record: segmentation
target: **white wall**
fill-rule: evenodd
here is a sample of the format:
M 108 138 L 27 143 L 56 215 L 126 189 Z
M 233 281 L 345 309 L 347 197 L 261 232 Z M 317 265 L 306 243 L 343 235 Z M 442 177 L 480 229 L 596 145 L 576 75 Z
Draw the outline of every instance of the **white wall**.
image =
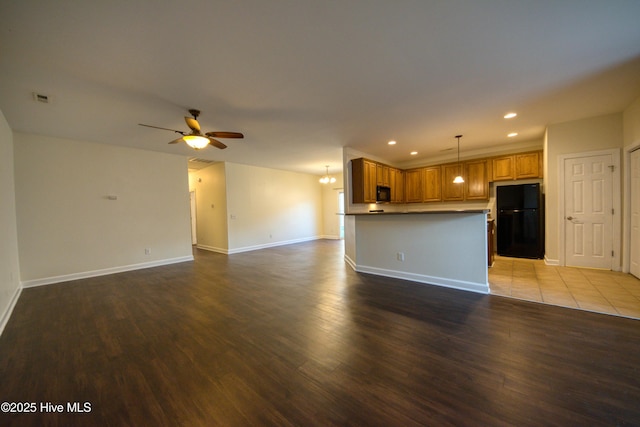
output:
M 225 163 L 217 163 L 189 174 L 190 180 L 190 190 L 195 191 L 196 203 L 197 247 L 223 253 L 227 253 L 228 249 L 227 214 L 227 199 L 225 169 Z
M 0 245 L 0 333 L 1 333 L 19 294 L 20 288 L 20 280 L 16 214 L 15 203 L 13 139 L 12 132 L 4 116 L 0 110 Z
M 231 253 L 320 238 L 323 234 L 322 225 L 322 192 L 316 176 L 312 175 L 238 164 L 226 163 L 227 204 L 229 247 Z
M 190 232 L 187 162 L 185 157 L 102 144 L 96 144 L 14 132 L 15 174 L 19 254 L 22 283 L 27 286 L 53 282 L 78 277 L 110 273 L 115 270 L 136 268 L 192 259 Z M 110 200 L 108 196 L 115 196 L 118 200 Z M 150 248 L 150 254 L 145 254 L 145 248 Z
M 623 112 L 623 133 L 624 145 L 627 146 L 635 143 L 640 142 L 640 96 Z
M 560 205 L 558 200 L 560 181 L 558 159 L 560 155 L 616 148 L 623 148 L 623 130 L 622 113 L 616 113 L 607 115 L 549 125 L 546 133 L 545 156 L 545 201 L 546 205 L 545 226 L 545 258 L 552 263 L 556 263 L 560 257 L 559 250 L 560 240 L 565 237 L 559 235 L 558 211 Z
M 629 272 L 630 268 L 631 226 L 631 193 L 630 189 L 631 177 L 630 169 L 631 157 L 631 152 L 640 148 L 640 96 L 623 111 L 623 139 L 624 143 L 623 158 L 624 177 L 623 182 L 623 208 L 624 212 L 623 219 L 623 237 L 622 272 Z

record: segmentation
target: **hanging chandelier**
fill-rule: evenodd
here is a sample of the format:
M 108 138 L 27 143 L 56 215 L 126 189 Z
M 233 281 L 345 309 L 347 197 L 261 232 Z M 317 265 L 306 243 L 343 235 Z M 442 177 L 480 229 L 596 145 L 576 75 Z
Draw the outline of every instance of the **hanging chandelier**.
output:
M 319 179 L 319 182 L 322 184 L 334 183 L 336 182 L 336 178 L 330 176 L 328 170 L 329 166 L 327 164 L 326 167 L 326 173 L 323 177 Z

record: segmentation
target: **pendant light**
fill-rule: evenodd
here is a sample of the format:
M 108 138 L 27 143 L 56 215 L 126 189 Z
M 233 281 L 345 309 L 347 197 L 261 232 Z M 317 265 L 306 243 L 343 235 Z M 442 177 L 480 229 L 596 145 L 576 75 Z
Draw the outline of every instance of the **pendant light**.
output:
M 453 183 L 460 184 L 460 183 L 464 183 L 464 180 L 462 176 L 460 161 L 460 139 L 463 135 L 458 135 L 454 138 L 457 138 L 457 142 L 458 146 L 457 150 L 458 164 L 458 175 L 454 178 Z
M 319 182 L 322 184 L 334 183 L 336 182 L 336 178 L 334 177 L 330 177 L 328 171 L 329 165 L 326 165 L 326 175 L 321 178 L 320 178 Z

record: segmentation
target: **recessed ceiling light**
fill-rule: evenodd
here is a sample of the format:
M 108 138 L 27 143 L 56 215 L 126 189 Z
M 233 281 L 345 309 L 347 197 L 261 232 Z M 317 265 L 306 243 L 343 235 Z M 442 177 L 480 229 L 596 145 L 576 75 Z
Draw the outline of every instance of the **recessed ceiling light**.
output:
M 511 113 L 507 113 L 504 117 L 506 119 L 508 119 L 513 118 L 517 116 L 517 113 L 513 112 L 509 112 Z
M 506 136 L 510 137 L 514 137 L 518 135 L 518 133 L 517 132 L 514 132 L 510 133 Z
M 392 140 L 388 142 L 388 145 L 395 145 L 396 143 L 396 141 Z
M 419 153 L 417 151 L 413 151 L 409 154 L 412 155 L 416 155 Z

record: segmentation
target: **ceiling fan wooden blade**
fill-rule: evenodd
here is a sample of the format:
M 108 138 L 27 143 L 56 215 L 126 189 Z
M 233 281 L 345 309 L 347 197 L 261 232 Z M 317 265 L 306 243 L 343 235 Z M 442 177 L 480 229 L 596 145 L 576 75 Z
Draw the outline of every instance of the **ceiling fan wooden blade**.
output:
M 224 149 L 228 147 L 223 143 L 209 136 L 208 137 L 210 144 L 220 149 Z
M 244 134 L 237 132 L 228 132 L 220 131 L 218 132 L 207 132 L 206 135 L 211 137 L 224 138 L 244 138 Z
M 182 135 L 185 135 L 185 132 L 173 129 L 161 127 L 150 125 L 142 124 L 138 124 L 141 126 L 150 127 L 148 128 L 153 128 L 157 129 L 166 130 L 178 133 Z
M 184 142 L 184 140 L 181 136 L 180 138 L 178 138 L 168 143 L 169 144 L 174 144 L 182 142 Z
M 200 134 L 200 126 L 198 122 L 195 118 L 185 116 L 185 121 L 189 128 L 196 134 Z

